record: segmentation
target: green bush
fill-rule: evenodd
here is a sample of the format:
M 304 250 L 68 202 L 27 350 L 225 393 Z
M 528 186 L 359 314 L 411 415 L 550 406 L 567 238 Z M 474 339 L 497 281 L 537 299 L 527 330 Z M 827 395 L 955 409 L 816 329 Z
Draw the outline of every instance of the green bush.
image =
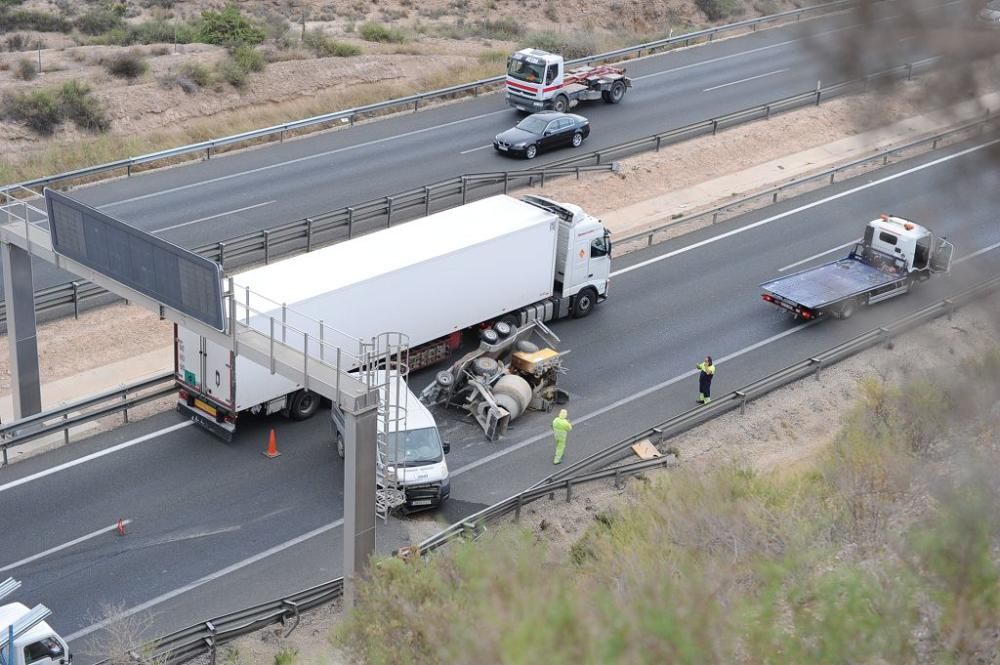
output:
M 94 36 L 101 35 L 115 29 L 125 30 L 125 23 L 121 16 L 117 12 L 110 10 L 101 8 L 89 11 L 77 18 L 75 22 L 76 29 L 85 34 Z
M 37 74 L 37 70 L 34 61 L 24 58 L 18 60 L 17 67 L 15 74 L 18 78 L 27 81 L 33 80 Z
M 567 34 L 550 31 L 532 32 L 524 41 L 521 48 L 535 48 L 562 55 L 566 59 L 582 58 L 597 52 L 597 43 L 593 33 L 577 33 Z
M 71 31 L 73 26 L 71 22 L 61 16 L 45 12 L 28 10 L 11 10 L 6 7 L 0 6 L 0 33 L 8 32 L 16 30 L 32 30 L 42 32 L 62 32 L 67 33 Z
M 221 12 L 206 11 L 201 14 L 198 24 L 195 41 L 218 45 L 233 46 L 248 44 L 255 45 L 262 43 L 266 36 L 265 31 L 255 23 L 242 15 L 237 7 L 229 6 Z
M 247 71 L 240 66 L 236 61 L 230 58 L 222 62 L 216 67 L 220 78 L 231 85 L 236 88 L 243 88 L 247 83 L 249 77 Z
M 474 32 L 477 36 L 489 39 L 493 39 L 507 41 L 515 41 L 519 39 L 523 36 L 524 32 L 523 26 L 512 19 L 503 18 L 494 20 L 484 20 L 477 23 Z
M 509 55 L 506 51 L 496 50 L 487 50 L 480 53 L 477 57 L 479 64 L 505 64 Z
M 23 4 L 24 0 L 0 0 L 0 7 L 9 7 L 18 5 Z
M 337 41 L 331 38 L 319 30 L 307 31 L 303 38 L 303 44 L 313 52 L 318 57 L 349 57 L 361 54 L 361 49 L 355 45 Z
M 59 105 L 63 115 L 81 129 L 94 132 L 107 132 L 111 127 L 111 120 L 104 107 L 97 98 L 93 96 L 91 88 L 85 83 L 80 83 L 74 79 L 63 84 L 59 94 Z
M 148 69 L 148 64 L 142 56 L 137 53 L 131 52 L 117 54 L 102 63 L 106 70 L 111 74 L 120 78 L 135 79 L 145 74 Z
M 36 90 L 27 93 L 13 94 L 5 94 L 0 105 L 0 115 L 7 119 L 25 124 L 34 131 L 43 135 L 50 135 L 64 121 L 56 94 L 50 91 Z
M 695 0 L 696 5 L 706 16 L 710 21 L 718 21 L 729 17 L 737 13 L 739 6 L 736 0 Z
M 367 22 L 358 27 L 359 34 L 367 41 L 385 43 L 400 43 L 405 42 L 406 38 L 403 32 L 397 29 L 391 28 L 382 24 L 374 22 Z
M 240 45 L 234 51 L 232 57 L 234 61 L 239 66 L 246 72 L 259 72 L 265 70 L 266 62 L 263 54 L 252 47 L 247 45 Z
M 183 91 L 190 94 L 201 88 L 205 88 L 211 86 L 214 81 L 214 77 L 212 71 L 207 67 L 199 63 L 187 63 L 181 67 L 177 74 L 175 74 L 170 82 L 174 83 L 180 87 Z
M 159 43 L 172 43 L 176 35 L 178 43 L 188 43 L 192 31 L 183 24 L 176 25 L 163 19 L 152 19 L 128 27 L 130 43 L 144 44 Z

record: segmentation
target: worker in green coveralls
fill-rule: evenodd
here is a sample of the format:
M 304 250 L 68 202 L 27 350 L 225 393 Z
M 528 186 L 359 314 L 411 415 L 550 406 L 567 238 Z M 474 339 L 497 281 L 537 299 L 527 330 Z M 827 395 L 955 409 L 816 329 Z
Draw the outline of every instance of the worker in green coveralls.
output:
M 557 417 L 552 421 L 552 425 L 555 443 L 555 456 L 553 460 L 553 464 L 557 465 L 561 463 L 562 458 L 564 454 L 568 432 L 573 428 L 568 418 L 568 410 L 562 409 Z

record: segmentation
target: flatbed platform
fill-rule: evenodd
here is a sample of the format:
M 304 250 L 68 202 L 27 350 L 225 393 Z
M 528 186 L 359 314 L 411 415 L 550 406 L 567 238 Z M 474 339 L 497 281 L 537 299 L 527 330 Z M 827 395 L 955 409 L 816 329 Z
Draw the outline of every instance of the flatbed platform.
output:
M 855 297 L 892 284 L 902 279 L 905 275 L 890 271 L 884 271 L 852 257 L 805 270 L 765 282 L 760 285 L 761 289 L 781 299 L 813 310 L 817 310 L 851 297 Z

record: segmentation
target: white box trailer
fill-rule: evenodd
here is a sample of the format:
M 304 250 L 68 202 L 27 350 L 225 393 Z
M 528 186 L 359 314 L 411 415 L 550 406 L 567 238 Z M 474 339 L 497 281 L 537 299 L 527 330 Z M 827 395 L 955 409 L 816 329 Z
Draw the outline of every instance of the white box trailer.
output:
M 310 356 L 319 357 L 322 338 L 324 359 L 332 363 L 338 346 L 344 369 L 357 368 L 360 343 L 387 332 L 401 332 L 409 338 L 411 369 L 446 358 L 448 348 L 456 348 L 463 330 L 500 320 L 516 326 L 537 318 L 543 321 L 570 315 L 584 317 L 606 296 L 610 271 L 610 239 L 604 225 L 575 206 L 533 196 L 520 200 L 501 194 L 417 220 L 248 271 L 234 278 L 239 312 L 253 311 L 251 326 L 268 331 L 273 316 L 278 337 L 283 323 L 311 337 Z M 178 410 L 226 438 L 231 437 L 239 412 L 282 412 L 295 419 L 306 419 L 318 409 L 320 398 L 293 382 L 182 327 L 176 327 L 176 365 L 180 396 Z M 285 342 L 302 350 L 303 335 L 288 333 Z

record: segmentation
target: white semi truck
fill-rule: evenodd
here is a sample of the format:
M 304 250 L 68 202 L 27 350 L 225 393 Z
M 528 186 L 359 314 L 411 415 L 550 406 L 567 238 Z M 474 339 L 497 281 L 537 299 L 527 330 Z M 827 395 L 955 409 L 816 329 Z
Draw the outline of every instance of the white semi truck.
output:
M 13 649 L 7 644 L 8 628 L 26 617 L 31 610 L 19 601 L 0 606 L 0 656 L 7 665 L 66 665 L 72 662 L 72 656 L 65 640 L 44 621 L 39 622 L 25 632 L 15 636 Z
M 522 112 L 531 113 L 546 110 L 565 112 L 582 102 L 603 99 L 606 103 L 615 104 L 621 102 L 632 83 L 624 68 L 610 65 L 584 66 L 566 71 L 563 56 L 536 49 L 526 48 L 512 54 L 508 60 L 505 95 L 508 105 Z
M 533 196 L 516 199 L 502 194 L 437 213 L 430 216 L 242 273 L 234 279 L 238 302 L 247 301 L 260 330 L 265 328 L 269 317 L 284 322 L 315 340 L 325 340 L 326 361 L 333 361 L 331 348 L 342 348 L 342 368 L 356 369 L 359 343 L 386 332 L 401 332 L 409 339 L 411 370 L 443 360 L 459 345 L 463 331 L 500 321 L 519 326 L 531 321 L 586 316 L 607 295 L 610 272 L 611 237 L 602 222 L 575 206 Z M 296 420 L 313 416 L 320 404 L 319 396 L 253 362 L 178 325 L 175 348 L 176 379 L 179 389 L 178 410 L 225 439 L 231 438 L 240 412 L 282 413 Z M 302 347 L 303 335 L 289 335 L 285 343 Z
M 884 214 L 866 225 L 864 237 L 845 258 L 761 283 L 762 299 L 808 321 L 827 316 L 843 319 L 849 318 L 859 306 L 874 304 L 909 292 L 917 282 L 925 281 L 934 274 L 949 272 L 955 247 L 943 238 L 935 236 L 923 226 L 896 216 Z

